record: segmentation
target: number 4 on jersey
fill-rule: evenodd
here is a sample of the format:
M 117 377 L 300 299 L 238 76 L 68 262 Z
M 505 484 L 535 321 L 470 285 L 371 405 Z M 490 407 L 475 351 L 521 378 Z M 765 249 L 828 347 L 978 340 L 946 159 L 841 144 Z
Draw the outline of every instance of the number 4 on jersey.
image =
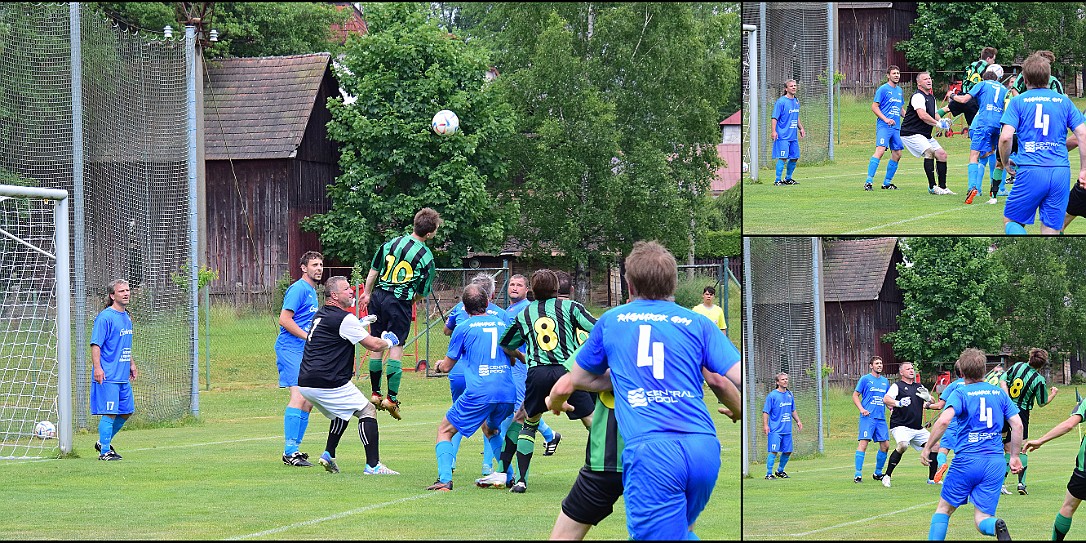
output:
M 637 350 L 637 367 L 651 366 L 653 370 L 653 377 L 657 379 L 664 379 L 664 367 L 663 363 L 664 355 L 664 346 L 662 342 L 652 342 L 650 341 L 651 325 L 639 325 L 639 338 Z M 651 342 L 651 357 L 650 354 L 650 344 Z

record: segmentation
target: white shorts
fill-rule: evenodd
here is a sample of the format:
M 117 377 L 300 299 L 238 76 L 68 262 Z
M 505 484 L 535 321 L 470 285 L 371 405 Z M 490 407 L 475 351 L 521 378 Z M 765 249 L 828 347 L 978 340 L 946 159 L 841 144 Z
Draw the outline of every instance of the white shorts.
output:
M 916 157 L 921 158 L 934 158 L 937 151 L 942 149 L 939 143 L 933 138 L 928 138 L 920 134 L 915 134 L 901 137 L 902 142 L 907 150 Z M 926 153 L 930 153 L 930 156 L 925 156 Z
M 300 386 L 299 391 L 302 396 L 316 407 L 329 419 L 341 419 L 348 420 L 353 416 L 376 418 L 376 410 L 371 402 L 363 394 L 352 381 L 333 389 L 304 387 Z
M 922 428 L 917 430 L 902 426 L 898 426 L 891 428 L 891 433 L 896 443 L 906 442 L 918 452 L 922 451 L 923 447 L 927 442 L 930 436 L 929 430 Z

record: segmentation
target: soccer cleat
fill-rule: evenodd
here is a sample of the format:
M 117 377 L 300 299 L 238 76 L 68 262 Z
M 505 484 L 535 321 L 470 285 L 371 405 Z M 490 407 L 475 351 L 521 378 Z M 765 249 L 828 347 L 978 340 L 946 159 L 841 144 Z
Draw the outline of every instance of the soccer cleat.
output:
M 949 467 L 949 463 L 945 463 L 939 467 L 934 477 L 933 481 L 936 483 L 941 483 Z
M 881 189 L 896 190 L 898 189 L 895 184 L 891 183 L 890 184 L 886 184 L 882 185 Z
M 790 179 L 786 179 L 781 183 L 788 185 L 795 185 L 799 184 L 798 181 L 788 178 Z
M 313 465 L 308 460 L 308 455 L 299 451 L 296 451 L 289 456 L 284 454 L 282 457 L 284 464 L 299 467 L 308 467 Z
M 1005 190 L 998 190 L 996 194 L 997 197 L 1004 197 L 1009 196 L 1009 191 Z
M 968 192 L 965 200 L 965 204 L 971 204 L 979 192 L 976 188 L 971 188 Z
M 780 186 L 784 184 L 779 180 L 775 180 L 774 182 L 774 186 Z
M 928 479 L 927 482 L 927 484 L 931 485 L 935 485 L 936 483 L 934 480 L 930 479 Z
M 1006 485 L 1001 486 L 1001 494 L 1004 495 L 1012 495 L 1013 493 L 1007 489 Z
M 116 460 L 122 459 L 121 455 L 118 454 L 111 443 L 109 450 L 111 452 L 117 457 Z M 100 455 L 102 451 L 101 443 L 96 441 L 95 445 L 95 449 Z
M 778 471 L 775 473 L 775 477 L 781 479 L 786 479 L 791 477 L 786 473 L 787 472 L 782 471 Z
M 379 410 L 383 409 L 382 405 L 383 397 L 379 392 L 371 392 L 370 402 Z
M 384 398 L 381 402 L 381 408 L 388 411 L 391 416 L 397 420 L 402 420 L 399 408 L 400 408 L 400 402 L 397 400 L 391 400 L 388 398 Z
M 453 487 L 453 481 L 445 482 L 438 480 L 427 488 L 427 490 L 436 491 L 442 491 L 447 492 L 452 491 Z
M 871 191 L 873 190 L 873 186 L 872 183 L 865 183 L 864 188 L 865 191 Z
M 891 487 L 891 478 L 888 474 L 884 474 L 883 479 L 882 477 L 881 481 L 884 487 L 889 488 Z
M 364 470 L 364 475 L 398 475 L 399 473 L 389 468 L 379 461 L 376 466 L 371 468 L 368 464 Z
M 526 493 L 526 482 L 520 481 L 509 488 L 510 492 L 515 493 Z
M 318 460 L 319 463 L 329 472 L 334 474 L 340 472 L 334 458 L 330 457 L 327 452 L 324 452 Z
M 943 194 L 948 195 L 955 195 L 958 194 L 954 192 L 950 189 L 945 187 L 942 187 L 943 191 L 944 191 Z
M 1020 495 L 1027 495 L 1028 493 L 1026 489 L 1026 485 L 1022 484 L 1024 483 L 1019 483 L 1017 486 L 1017 490 Z
M 501 489 L 506 487 L 507 481 L 507 475 L 503 472 L 495 472 L 482 478 L 476 479 L 475 484 L 481 488 L 494 488 Z
M 766 480 L 775 480 L 775 476 L 772 474 L 767 474 L 765 477 Z
M 98 458 L 99 460 L 110 461 L 117 461 L 122 460 L 122 457 L 113 451 L 107 451 L 107 452 L 100 454 Z
M 872 476 L 873 480 L 880 481 L 884 478 L 885 475 L 883 474 L 872 474 Z
M 998 204 L 997 203 L 997 198 L 995 197 L 991 197 L 986 203 L 990 205 Z
M 856 476 L 854 479 L 854 483 L 862 483 L 863 479 L 862 476 Z
M 1010 541 L 1011 537 L 1009 533 L 1007 525 L 1003 519 L 997 519 L 995 525 L 995 535 L 997 541 Z
M 553 439 L 545 444 L 544 456 L 550 456 L 554 454 L 559 444 L 561 439 L 561 434 L 555 431 Z

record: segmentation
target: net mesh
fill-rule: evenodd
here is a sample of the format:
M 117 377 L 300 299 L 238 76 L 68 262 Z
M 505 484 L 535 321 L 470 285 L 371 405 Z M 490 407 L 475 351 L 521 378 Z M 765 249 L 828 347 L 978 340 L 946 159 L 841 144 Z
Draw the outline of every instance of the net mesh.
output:
M 759 129 L 759 164 L 761 168 L 775 169 L 770 138 L 770 124 L 776 100 L 783 95 L 786 80 L 795 79 L 798 85 L 797 98 L 800 103 L 800 120 L 806 132 L 806 138 L 800 138 L 801 163 L 823 162 L 829 160 L 830 124 L 829 86 L 833 83 L 832 74 L 828 74 L 828 36 L 827 3 L 799 2 L 786 3 L 764 2 L 742 2 L 742 23 L 758 26 L 758 51 L 753 52 L 757 56 L 758 74 L 749 74 L 749 68 L 744 61 L 744 77 L 758 77 L 758 96 L 747 99 L 758 99 L 759 119 L 750 119 L 747 130 Z M 748 44 L 743 40 L 743 59 L 747 59 Z
M 37 421 L 47 421 L 59 427 L 58 399 L 56 269 L 54 234 L 54 212 L 55 202 L 37 198 L 19 198 L 0 196 L 0 272 L 0 458 L 39 458 L 45 456 L 56 456 L 59 443 L 57 439 L 36 438 L 34 432 Z
M 789 388 L 794 395 L 796 412 L 805 424 L 805 431 L 796 433 L 793 427 L 794 456 L 803 456 L 819 452 L 819 434 L 828 422 L 822 411 L 822 402 L 818 394 L 817 351 L 819 326 L 815 316 L 815 305 L 811 238 L 798 237 L 749 238 L 749 250 L 744 257 L 750 259 L 750 273 L 744 277 L 745 289 L 750 292 L 752 345 L 747 354 L 747 376 L 745 393 L 748 397 L 747 410 L 752 416 L 746 416 L 748 445 L 752 461 L 764 462 L 767 454 L 761 414 L 767 394 L 774 389 L 776 375 L 780 372 L 789 373 Z
M 133 294 L 129 309 L 135 325 L 133 355 L 141 375 L 132 383 L 136 406 L 135 419 L 166 420 L 181 417 L 191 408 L 191 304 L 189 300 L 187 263 L 189 252 L 188 218 L 185 48 L 183 39 L 156 40 L 119 30 L 101 14 L 85 4 L 80 8 L 84 176 L 82 207 L 74 191 L 73 80 L 69 4 L 4 4 L 0 4 L 0 178 L 18 178 L 33 186 L 66 189 L 72 196 L 72 217 L 82 217 L 85 232 L 81 240 L 73 233 L 73 275 L 80 259 L 86 271 L 84 292 L 74 292 L 73 324 L 84 323 L 84 329 L 73 332 L 75 367 L 73 373 L 75 424 L 82 429 L 87 426 L 91 372 L 88 346 L 93 318 L 102 308 L 106 285 L 116 277 L 129 280 Z

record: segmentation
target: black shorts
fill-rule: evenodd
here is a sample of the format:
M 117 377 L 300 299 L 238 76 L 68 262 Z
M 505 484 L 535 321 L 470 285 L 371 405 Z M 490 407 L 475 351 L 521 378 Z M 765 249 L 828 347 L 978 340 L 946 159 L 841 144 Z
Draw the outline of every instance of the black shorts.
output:
M 545 400 L 550 393 L 553 386 L 567 371 L 563 365 L 539 365 L 528 369 L 523 407 L 530 418 L 548 411 Z M 578 420 L 592 414 L 595 407 L 595 401 L 590 393 L 580 390 L 575 390 L 567 402 L 573 406 L 575 410 L 565 413 L 570 420 Z
M 1020 410 L 1018 413 L 1021 419 L 1023 427 L 1022 443 L 1024 443 L 1028 437 L 1029 418 L 1030 410 Z M 1002 434 L 1003 438 L 1003 443 L 1006 444 L 1010 442 L 1010 428 L 1009 424 L 1006 420 L 1004 423 L 1004 429 Z
M 966 121 L 966 126 L 971 125 L 973 119 L 979 110 L 979 105 L 975 97 L 972 97 L 969 102 L 962 104 L 952 99 L 949 104 L 948 109 L 954 116 L 965 113 Z
M 1086 473 L 1075 469 L 1072 474 L 1066 488 L 1071 495 L 1081 500 L 1086 500 Z
M 562 512 L 571 519 L 582 524 L 596 525 L 612 513 L 614 505 L 622 494 L 624 489 L 621 472 L 605 472 L 591 471 L 583 467 L 569 493 L 562 503 Z
M 1086 217 L 1086 191 L 1076 180 L 1073 185 L 1070 192 L 1066 213 L 1073 216 Z
M 389 292 L 375 288 L 371 295 L 367 308 L 368 314 L 376 316 L 377 320 L 370 325 L 370 334 L 378 338 L 385 331 L 391 331 L 398 337 L 400 346 L 405 343 L 410 332 L 412 307 L 410 302 L 398 299 Z

